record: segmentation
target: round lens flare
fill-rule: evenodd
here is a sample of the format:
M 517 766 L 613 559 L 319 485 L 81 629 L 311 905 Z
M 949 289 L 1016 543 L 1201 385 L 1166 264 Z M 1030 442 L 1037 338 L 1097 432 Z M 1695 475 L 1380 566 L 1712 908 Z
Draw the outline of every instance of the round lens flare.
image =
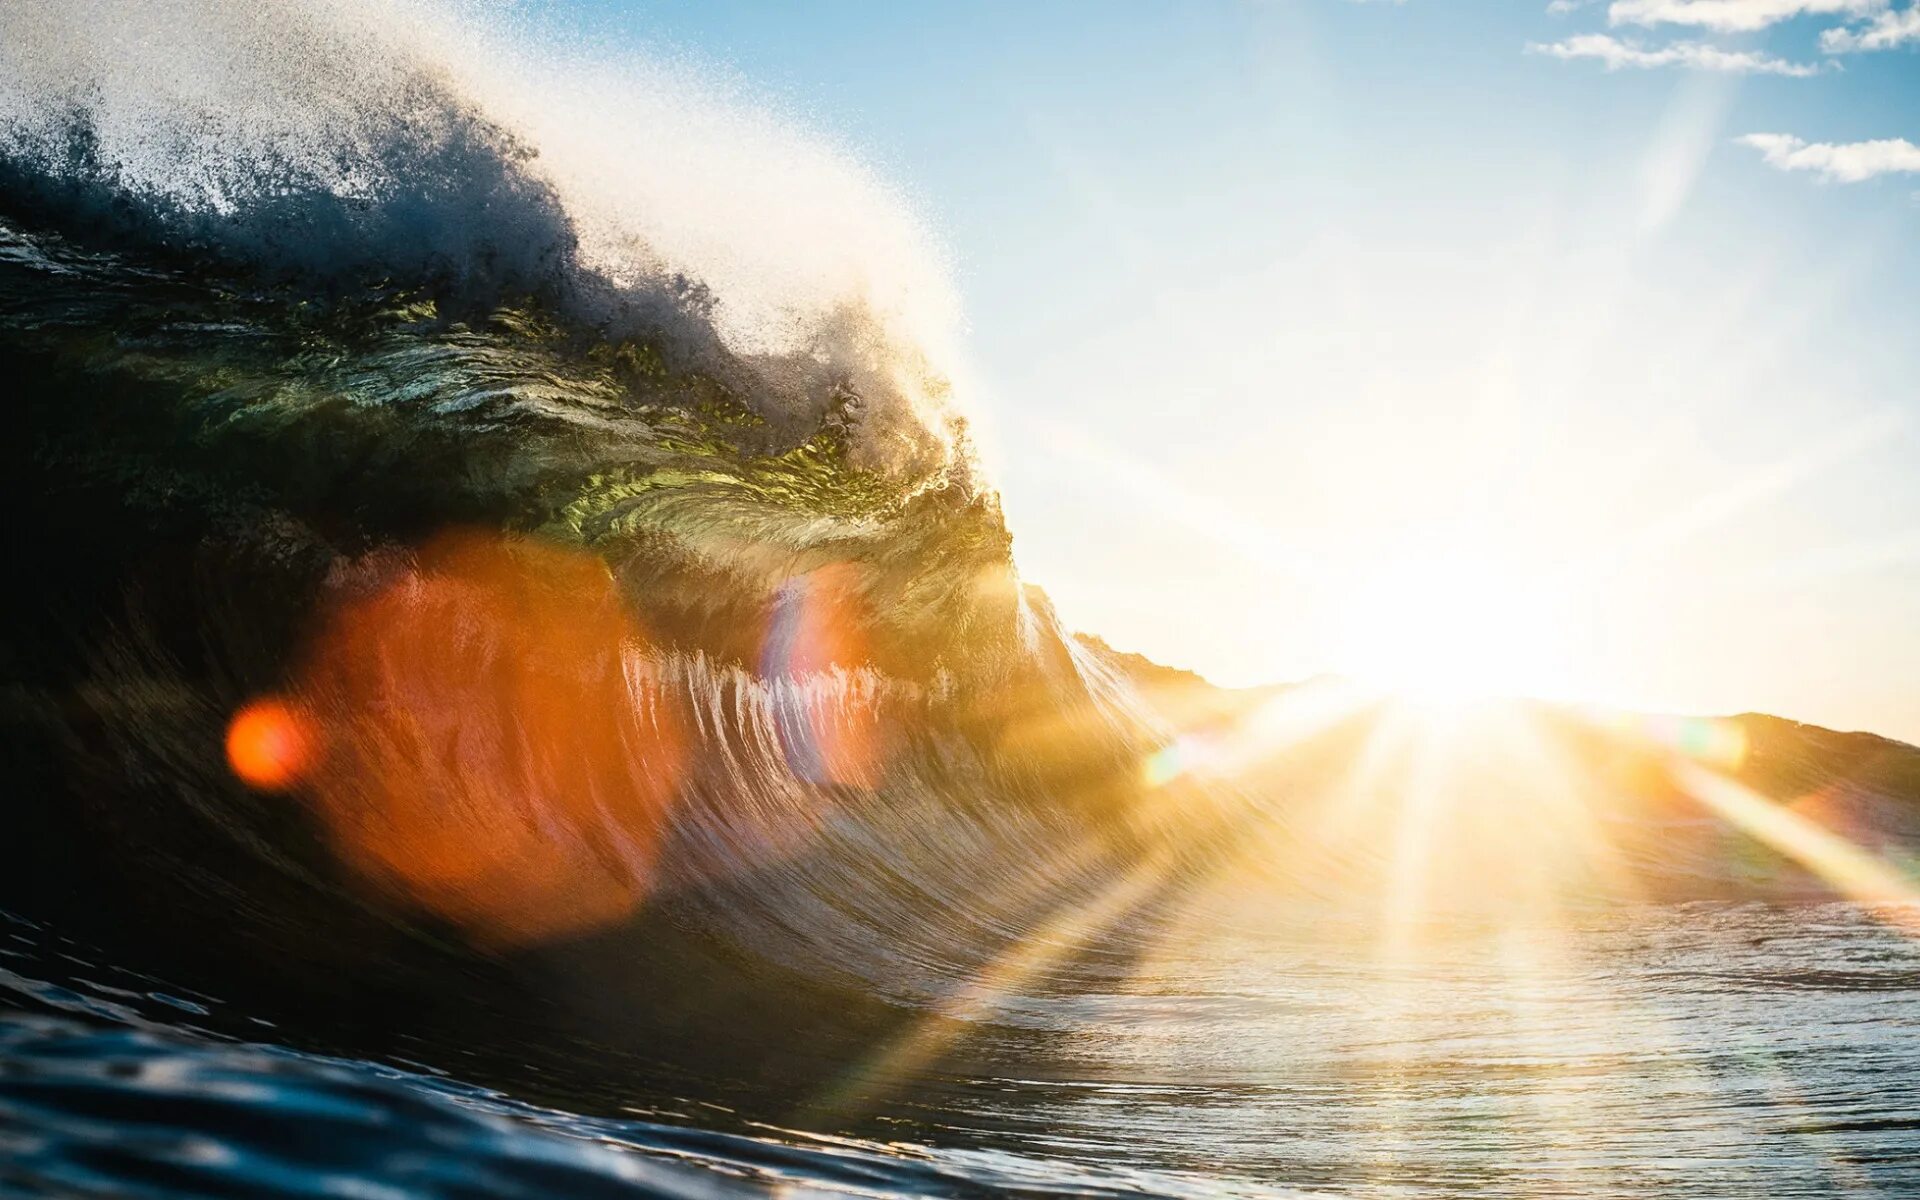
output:
M 318 738 L 311 721 L 294 707 L 276 698 L 263 698 L 248 703 L 236 712 L 228 726 L 225 749 L 231 770 L 246 785 L 260 791 L 283 791 L 301 781 L 315 764 Z
M 257 789 L 282 789 L 296 784 L 344 865 L 369 889 L 493 947 L 577 934 L 622 919 L 650 895 L 661 834 L 680 780 L 684 743 L 678 711 L 651 668 L 650 643 L 598 558 L 531 539 L 460 532 L 442 535 L 409 555 L 377 554 L 337 573 L 309 656 L 296 678 L 299 707 L 280 699 L 252 703 L 233 719 L 227 749 L 235 773 Z

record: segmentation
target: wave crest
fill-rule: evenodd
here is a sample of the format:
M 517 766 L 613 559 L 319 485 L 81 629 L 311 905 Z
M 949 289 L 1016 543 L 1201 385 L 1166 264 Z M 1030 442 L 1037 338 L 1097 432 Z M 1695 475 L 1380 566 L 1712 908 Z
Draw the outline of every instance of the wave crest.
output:
M 847 391 L 859 396 L 857 450 L 864 465 L 923 476 L 965 469 L 964 426 L 950 404 L 959 309 L 938 249 L 901 201 L 836 147 L 761 106 L 743 103 L 694 70 L 622 52 L 618 62 L 562 50 L 550 32 L 479 6 L 335 0 L 269 18 L 245 3 L 77 3 L 11 6 L 0 17 L 0 187 L 10 202 L 144 244 L 217 256 L 280 281 L 340 288 L 376 283 L 428 291 L 455 317 L 532 296 L 603 336 L 656 338 L 689 363 L 747 372 L 754 407 L 775 426 L 812 429 Z

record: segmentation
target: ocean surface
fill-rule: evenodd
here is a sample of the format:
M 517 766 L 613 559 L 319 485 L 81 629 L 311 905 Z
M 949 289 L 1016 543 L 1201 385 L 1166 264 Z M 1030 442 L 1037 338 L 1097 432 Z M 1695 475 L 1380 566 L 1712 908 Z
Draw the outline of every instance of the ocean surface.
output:
M 470 6 L 337 2 L 264 23 L 243 3 L 0 5 L 0 370 L 14 422 L 0 465 L 18 492 L 0 601 L 0 1193 L 9 1196 L 1751 1196 L 1920 1194 L 1920 749 L 1762 716 L 1671 719 L 1517 702 L 1443 714 L 1331 681 L 1229 693 L 1067 630 L 1014 563 L 1015 536 L 974 450 L 938 248 L 893 196 L 831 142 L 669 65 L 606 61 Z
M 369 1060 L 289 1047 L 288 1032 L 206 996 L 88 961 L 82 948 L 18 920 L 9 926 L 0 1039 L 0 1130 L 7 1194 L 383 1196 L 1034 1195 L 1901 1195 L 1920 1185 L 1920 1089 L 1914 1021 L 1920 950 L 1848 905 L 1778 908 L 1705 903 L 1597 917 L 1580 928 L 1490 939 L 1463 931 L 1419 969 L 1395 968 L 1291 937 L 1240 930 L 1167 954 L 1141 975 L 1076 978 L 1011 996 L 970 1023 L 966 1055 L 843 1132 L 787 1130 L 637 1084 L 626 1103 L 601 1116 L 535 1103 L 460 1078 L 457 1063 L 489 1052 L 422 1039 L 418 1052 L 456 1065 L 452 1072 L 395 1055 Z

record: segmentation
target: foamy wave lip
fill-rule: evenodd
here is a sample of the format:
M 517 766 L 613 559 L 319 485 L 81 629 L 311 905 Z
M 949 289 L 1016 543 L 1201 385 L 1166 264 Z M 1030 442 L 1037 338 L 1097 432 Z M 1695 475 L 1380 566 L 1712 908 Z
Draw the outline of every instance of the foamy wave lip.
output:
M 940 253 L 900 199 L 841 151 L 763 106 L 736 99 L 692 69 L 630 54 L 594 56 L 488 6 L 339 0 L 268 14 L 241 0 L 77 1 L 8 7 L 0 16 L 0 150 L 11 189 L 124 235 L 197 247 L 282 275 L 327 281 L 378 278 L 426 282 L 464 304 L 532 294 L 609 333 L 658 332 L 693 356 L 715 351 L 756 368 L 762 416 L 804 428 L 818 421 L 836 385 L 859 393 L 862 464 L 928 474 L 957 465 L 959 425 L 947 403 L 959 307 Z

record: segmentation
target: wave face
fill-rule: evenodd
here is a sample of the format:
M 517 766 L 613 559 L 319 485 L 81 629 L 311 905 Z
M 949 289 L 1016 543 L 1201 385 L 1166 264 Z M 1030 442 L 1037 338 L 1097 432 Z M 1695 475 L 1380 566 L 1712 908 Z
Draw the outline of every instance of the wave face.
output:
M 1011 538 L 953 406 L 952 300 L 929 242 L 894 198 L 829 145 L 670 65 L 591 60 L 482 10 L 341 2 L 262 19 L 243 4 L 11 5 L 0 11 L 0 369 L 16 408 L 3 466 L 25 493 L 0 604 L 9 812 L 0 847 L 0 1195 L 1259 1195 L 1287 1186 L 1384 1192 L 1669 1194 L 1681 1184 L 1817 1194 L 1837 1171 L 1892 1192 L 1918 1182 L 1911 1103 L 1884 1086 L 1917 1064 L 1913 1046 L 1873 1035 L 1920 987 L 1913 943 L 1669 787 L 1664 759 L 1556 715 L 1540 743 L 1591 779 L 1591 810 L 1474 808 L 1473 795 L 1516 786 L 1519 759 L 1477 762 L 1444 785 L 1369 751 L 1392 720 L 1309 687 L 1235 698 L 1069 634 L 1014 568 Z M 1816 795 L 1823 820 L 1889 856 L 1919 842 L 1910 751 L 1751 722 L 1760 777 Z M 1400 916 L 1413 794 L 1458 835 L 1427 847 L 1428 882 L 1483 902 L 1434 920 L 1418 962 L 1381 951 Z M 1557 924 L 1530 933 L 1507 920 L 1547 881 Z M 1611 828 L 1618 874 L 1595 868 L 1580 833 Z M 1675 1130 L 1712 1166 L 1704 1178 L 1673 1174 Z M 1784 1101 L 1755 1064 L 1796 1074 L 1812 1104 Z M 1553 827 L 1523 856 L 1506 836 L 1516 824 Z M 1819 1047 L 1818 1063 L 1768 1056 L 1796 1037 Z

